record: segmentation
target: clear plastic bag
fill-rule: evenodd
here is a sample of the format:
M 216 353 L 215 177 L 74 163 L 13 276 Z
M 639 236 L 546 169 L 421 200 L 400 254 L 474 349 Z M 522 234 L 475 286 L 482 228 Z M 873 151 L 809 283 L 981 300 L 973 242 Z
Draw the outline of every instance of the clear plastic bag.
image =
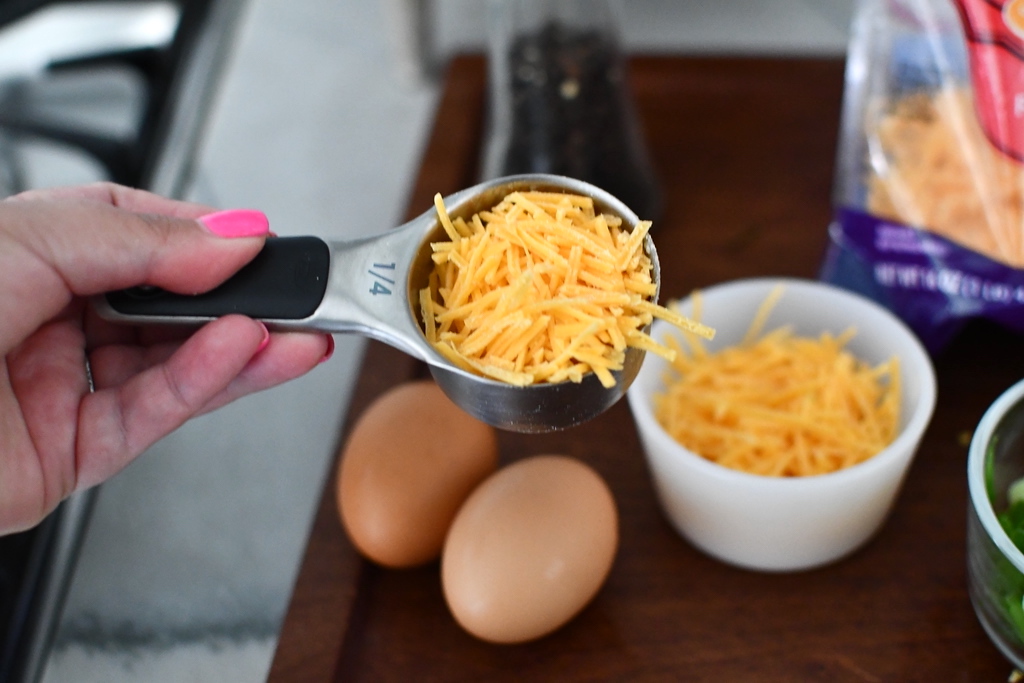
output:
M 946 344 L 968 320 L 985 316 L 1024 333 L 1024 138 L 1024 0 L 861 0 L 856 12 L 849 51 L 834 193 L 834 215 L 822 278 L 875 298 L 902 317 L 934 353 Z

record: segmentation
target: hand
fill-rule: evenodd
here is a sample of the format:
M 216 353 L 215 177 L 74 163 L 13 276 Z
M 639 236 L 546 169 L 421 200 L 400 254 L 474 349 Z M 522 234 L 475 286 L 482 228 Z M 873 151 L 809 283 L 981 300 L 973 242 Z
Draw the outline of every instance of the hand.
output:
M 108 183 L 82 187 L 28 192 L 0 202 L 0 389 L 0 535 L 34 526 L 68 494 L 108 479 L 155 442 L 191 418 L 252 392 L 268 388 L 307 372 L 330 353 L 334 345 L 329 336 L 299 333 L 269 333 L 261 323 L 239 315 L 226 316 L 193 331 L 113 325 L 98 318 L 88 304 L 88 296 L 145 283 L 180 293 L 199 293 L 221 283 L 260 252 L 267 230 L 266 218 L 254 211 L 227 215 L 233 231 L 211 216 L 210 207 L 174 201 Z

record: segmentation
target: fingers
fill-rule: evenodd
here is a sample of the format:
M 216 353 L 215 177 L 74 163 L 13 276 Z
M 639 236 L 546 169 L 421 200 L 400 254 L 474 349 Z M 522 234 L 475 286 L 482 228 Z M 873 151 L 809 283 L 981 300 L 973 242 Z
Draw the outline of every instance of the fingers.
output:
M 88 296 L 145 283 L 188 295 L 206 291 L 220 284 L 259 253 L 270 226 L 260 212 L 211 212 L 209 207 L 169 200 L 144 192 L 105 183 L 83 187 L 25 193 L 0 202 L 0 353 L 7 361 L 0 368 L 0 444 L 37 457 L 9 478 L 12 459 L 0 463 L 4 481 L 36 482 L 34 499 L 45 506 L 73 490 L 92 486 L 112 476 L 138 455 L 193 416 L 214 409 L 248 393 L 268 388 L 306 373 L 330 352 L 330 337 L 298 333 L 268 333 L 263 324 L 238 315 L 223 317 L 195 331 L 114 327 L 96 319 L 85 304 Z M 89 393 L 82 365 L 83 347 L 90 355 L 97 391 Z
M 6 364 L 0 364 L 0 502 L 0 534 L 31 526 L 54 508 L 75 486 L 74 461 L 71 457 L 76 433 L 79 402 L 88 389 L 85 373 L 81 330 L 62 321 L 56 321 L 42 327 L 6 357 Z
M 275 333 L 265 342 L 263 325 L 241 316 L 228 316 L 205 326 L 182 344 L 169 343 L 147 348 L 128 346 L 97 349 L 90 359 L 97 392 L 83 399 L 79 417 L 80 430 L 77 444 L 78 488 L 94 485 L 117 472 L 148 447 L 195 415 L 209 412 L 244 395 L 269 388 L 303 375 L 329 355 L 334 343 L 328 336 L 304 333 Z
M 58 200 L 84 200 L 108 204 L 135 213 L 148 213 L 180 218 L 195 219 L 216 210 L 206 205 L 169 199 L 149 192 L 108 182 L 98 182 L 92 184 L 37 190 L 30 190 L 11 197 L 5 201 L 27 201 L 34 202 Z
M 304 374 L 328 358 L 334 347 L 333 339 L 328 335 L 293 332 L 272 334 L 269 344 L 254 357 L 227 387 L 204 406 L 201 413 L 210 412 L 243 396 L 270 388 L 291 380 Z
M 121 344 L 109 344 L 96 349 L 89 354 L 89 366 L 94 385 L 97 390 L 104 390 L 119 386 L 138 374 L 168 360 L 181 346 L 183 340 L 180 340 L 146 346 L 129 343 Z
M 0 351 L 9 349 L 46 321 L 58 314 L 74 298 L 142 284 L 159 286 L 180 293 L 196 293 L 209 290 L 222 282 L 258 254 L 268 229 L 266 217 L 257 212 L 236 212 L 234 216 L 250 225 L 231 225 L 231 234 L 254 235 L 225 239 L 195 219 L 128 211 L 110 202 L 122 202 L 125 206 L 155 208 L 191 214 L 201 209 L 124 190 L 109 190 L 104 200 L 76 196 L 36 199 L 31 194 L 0 202 L 0 273 L 5 274 L 0 293 L 0 320 L 13 321 L 0 327 Z
M 151 284 L 181 293 L 198 293 L 216 286 L 257 254 L 269 229 L 265 216 L 256 212 L 240 212 L 255 222 L 248 235 L 225 240 L 196 220 L 154 214 L 134 213 L 103 203 L 69 199 L 55 202 L 0 202 L 0 223 L 14 250 L 18 250 L 36 266 L 47 268 L 50 274 L 59 276 L 70 294 L 85 296 L 141 284 Z M 33 273 L 27 264 L 18 269 L 42 279 L 46 273 Z
M 281 384 L 304 374 L 328 357 L 333 349 L 333 339 L 328 335 L 292 332 L 288 333 L 272 333 L 268 344 L 251 358 L 239 374 L 222 391 L 203 406 L 199 413 L 210 412 L 240 397 Z M 100 389 L 116 386 L 148 368 L 165 361 L 179 348 L 180 343 L 171 342 L 147 347 L 128 345 L 113 345 L 97 349 L 89 356 L 95 385 Z
M 117 386 L 99 390 L 82 398 L 78 418 L 79 430 L 76 445 L 78 489 L 92 486 L 113 475 L 155 442 L 176 429 L 223 393 L 241 373 L 266 339 L 264 326 L 243 316 L 229 316 L 208 324 L 183 343 L 179 349 L 164 362 L 145 369 Z
M 158 324 L 132 325 L 107 321 L 100 316 L 92 305 L 85 306 L 81 318 L 86 342 L 86 349 L 90 351 L 109 346 L 141 346 L 146 347 L 173 342 L 180 343 L 194 332 L 197 326 L 180 324 L 163 325 Z

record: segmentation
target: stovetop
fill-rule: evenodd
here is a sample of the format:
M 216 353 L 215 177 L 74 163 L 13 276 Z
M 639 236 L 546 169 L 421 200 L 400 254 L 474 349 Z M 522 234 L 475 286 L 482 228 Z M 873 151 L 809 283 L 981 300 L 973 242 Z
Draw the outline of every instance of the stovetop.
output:
M 53 523 L 48 522 L 27 531 L 0 538 L 0 624 L 5 625 L 4 636 L 0 648 L 0 680 L 14 680 L 26 667 L 26 644 L 32 631 L 31 616 L 37 599 L 46 549 L 49 545 Z
M 40 524 L 26 531 L 0 537 L 0 681 L 35 681 L 41 675 L 47 650 L 52 641 L 60 610 L 97 491 L 93 489 L 75 495 L 65 501 Z

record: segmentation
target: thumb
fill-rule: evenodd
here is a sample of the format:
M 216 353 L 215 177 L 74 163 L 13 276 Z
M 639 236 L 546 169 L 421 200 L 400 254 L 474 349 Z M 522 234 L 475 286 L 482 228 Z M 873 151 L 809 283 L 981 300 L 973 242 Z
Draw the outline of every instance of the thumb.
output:
M 0 349 L 11 349 L 43 323 L 59 314 L 73 298 L 139 285 L 154 285 L 179 293 L 193 294 L 209 290 L 227 279 L 260 251 L 269 226 L 265 215 L 257 211 L 231 211 L 208 214 L 197 219 L 135 212 L 105 203 L 74 198 L 0 203 L 0 319 L 13 324 L 0 326 Z

